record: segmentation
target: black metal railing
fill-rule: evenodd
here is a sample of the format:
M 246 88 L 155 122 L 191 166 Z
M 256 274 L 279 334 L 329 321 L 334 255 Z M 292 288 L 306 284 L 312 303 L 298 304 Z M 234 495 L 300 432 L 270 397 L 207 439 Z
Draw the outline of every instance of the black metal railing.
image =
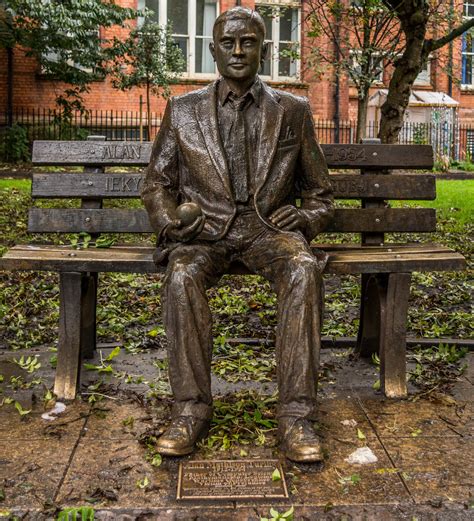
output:
M 154 139 L 161 122 L 162 114 L 152 113 L 151 120 L 151 133 L 149 137 L 146 112 L 107 110 L 91 110 L 74 113 L 68 118 L 56 110 L 39 108 L 17 109 L 13 114 L 13 123 L 15 128 L 13 132 L 7 127 L 7 113 L 0 113 L 0 160 L 7 160 L 11 155 L 11 149 L 16 146 L 15 140 L 22 139 L 27 147 L 36 139 L 58 140 L 80 140 L 95 134 L 104 135 L 108 140 L 123 141 L 136 141 Z M 438 123 L 405 123 L 400 133 L 399 142 L 406 144 L 431 144 L 434 148 L 438 160 L 461 160 L 470 159 L 474 154 L 474 125 L 459 123 L 440 122 Z M 315 119 L 315 126 L 318 138 L 321 143 L 356 143 L 356 121 L 339 121 L 337 125 L 333 120 Z M 369 121 L 366 128 L 366 138 L 376 138 L 380 129 L 377 121 Z

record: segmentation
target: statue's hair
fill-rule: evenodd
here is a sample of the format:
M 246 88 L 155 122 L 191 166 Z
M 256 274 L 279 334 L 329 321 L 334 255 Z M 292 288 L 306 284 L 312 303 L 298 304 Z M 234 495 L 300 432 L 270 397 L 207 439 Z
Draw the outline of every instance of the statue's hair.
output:
M 236 19 L 250 20 L 256 27 L 261 34 L 264 41 L 266 32 L 264 21 L 262 17 L 258 12 L 245 7 L 238 6 L 230 9 L 222 13 L 215 21 L 213 28 L 213 38 L 215 38 L 218 25 L 226 22 L 229 20 L 238 20 Z

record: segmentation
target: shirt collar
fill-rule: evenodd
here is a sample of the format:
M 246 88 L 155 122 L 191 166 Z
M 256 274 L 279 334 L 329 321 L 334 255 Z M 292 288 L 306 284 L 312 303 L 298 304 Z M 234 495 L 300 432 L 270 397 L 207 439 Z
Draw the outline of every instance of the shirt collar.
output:
M 220 78 L 218 85 L 218 98 L 221 106 L 225 105 L 231 95 L 235 95 L 224 78 Z M 260 105 L 262 87 L 261 82 L 258 76 L 257 76 L 255 81 L 250 88 L 246 92 L 243 97 L 249 96 L 250 95 L 258 108 Z

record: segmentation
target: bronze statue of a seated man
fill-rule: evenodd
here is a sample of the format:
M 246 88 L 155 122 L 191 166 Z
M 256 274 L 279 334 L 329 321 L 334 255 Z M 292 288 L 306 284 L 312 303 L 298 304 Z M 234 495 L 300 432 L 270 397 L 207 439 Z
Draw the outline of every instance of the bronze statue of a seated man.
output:
M 333 201 L 325 159 L 316 139 L 310 107 L 306 99 L 271 89 L 256 75 L 267 52 L 264 21 L 258 13 L 249 9 L 238 7 L 221 14 L 215 22 L 210 48 L 221 77 L 207 87 L 169 100 L 147 172 L 142 197 L 158 239 L 157 263 L 169 258 L 163 289 L 164 323 L 168 339 L 170 380 L 174 397 L 172 423 L 157 442 L 157 451 L 165 455 L 183 455 L 192 452 L 196 442 L 206 434 L 212 414 L 211 375 L 212 321 L 205 290 L 216 283 L 232 262 L 240 261 L 252 272 L 269 279 L 278 297 L 278 321 L 276 343 L 277 375 L 279 393 L 278 426 L 282 450 L 289 459 L 296 461 L 317 461 L 322 458 L 320 445 L 311 423 L 315 413 L 320 344 L 320 322 L 322 274 L 326 261 L 325 253 L 314 255 L 308 244 L 325 226 L 332 217 Z M 178 205 L 193 202 L 198 211 L 189 225 L 177 217 Z M 301 194 L 301 208 L 295 207 L 295 194 Z

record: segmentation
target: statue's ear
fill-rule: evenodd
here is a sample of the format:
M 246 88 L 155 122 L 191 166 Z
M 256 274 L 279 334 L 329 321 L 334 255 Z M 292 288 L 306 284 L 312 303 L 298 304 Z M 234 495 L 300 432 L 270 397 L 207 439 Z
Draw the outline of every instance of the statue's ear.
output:
M 214 42 L 211 41 L 209 44 L 209 49 L 212 56 L 214 60 L 215 61 L 216 61 L 215 54 L 215 47 Z
M 263 63 L 267 57 L 269 52 L 270 46 L 270 42 L 265 42 L 262 44 L 261 63 L 263 66 Z

